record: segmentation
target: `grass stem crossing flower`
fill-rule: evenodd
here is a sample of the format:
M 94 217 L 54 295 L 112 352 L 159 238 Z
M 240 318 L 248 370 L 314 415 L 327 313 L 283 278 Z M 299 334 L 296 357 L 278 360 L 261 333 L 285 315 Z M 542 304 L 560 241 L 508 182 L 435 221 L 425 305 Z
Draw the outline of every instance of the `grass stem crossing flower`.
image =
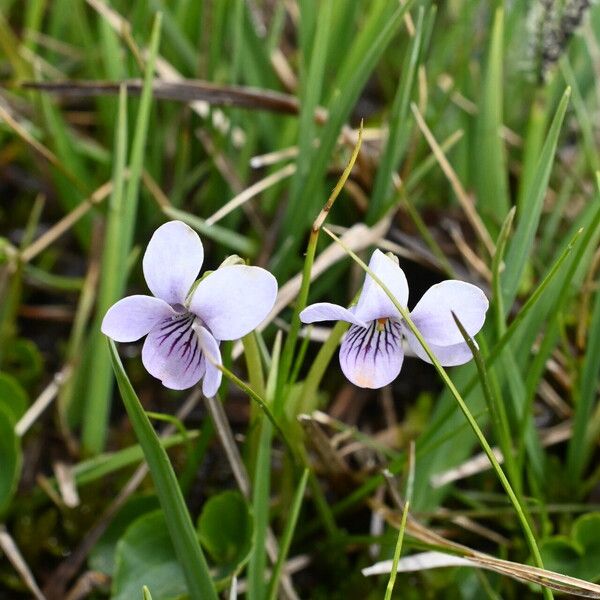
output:
M 310 305 L 301 312 L 300 317 L 304 323 L 334 320 L 346 321 L 352 324 L 341 343 L 339 356 L 341 368 L 347 378 L 359 387 L 370 388 L 380 388 L 392 382 L 400 372 L 404 357 L 402 342 L 403 336 L 415 354 L 426 362 L 431 362 L 422 345 L 404 322 L 398 310 L 382 288 L 367 273 L 361 294 L 355 306 L 348 308 L 325 302 Z M 432 351 L 443 366 L 456 366 L 467 362 L 472 359 L 472 354 L 452 316 L 454 311 L 470 337 L 474 336 L 483 326 L 489 303 L 481 289 L 474 285 L 456 280 L 446 280 L 429 288 L 410 314 L 411 319 Z M 409 293 L 407 280 L 403 271 L 395 261 L 378 250 L 374 251 L 368 267 L 393 294 L 400 305 L 407 307 Z
M 173 389 L 187 389 L 203 378 L 203 393 L 207 396 L 215 396 L 221 381 L 221 371 L 214 365 L 222 363 L 218 342 L 237 339 L 247 334 L 263 321 L 273 306 L 277 292 L 277 283 L 272 274 L 262 268 L 237 264 L 223 266 L 201 279 L 195 288 L 190 292 L 202 265 L 204 256 L 203 246 L 198 234 L 182 221 L 171 221 L 159 227 L 152 236 L 143 258 L 144 277 L 153 296 L 135 295 L 121 299 L 106 312 L 101 328 L 103 333 L 119 342 L 133 342 L 147 335 L 142 350 L 142 362 L 149 373 L 162 381 L 164 386 Z

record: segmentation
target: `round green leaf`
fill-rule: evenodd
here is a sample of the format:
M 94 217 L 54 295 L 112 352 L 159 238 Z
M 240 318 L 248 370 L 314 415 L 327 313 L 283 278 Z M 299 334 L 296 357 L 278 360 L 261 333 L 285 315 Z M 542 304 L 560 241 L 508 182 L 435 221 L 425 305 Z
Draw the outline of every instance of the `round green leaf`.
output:
M 202 544 L 216 563 L 223 568 L 223 575 L 236 571 L 248 558 L 252 547 L 253 527 L 253 520 L 247 502 L 238 491 L 227 491 L 211 498 L 207 501 L 199 518 L 198 529 L 200 540 Z
M 10 501 L 18 483 L 20 475 L 22 463 L 22 454 L 20 440 L 16 435 L 14 431 L 15 421 L 11 412 L 4 406 L 0 404 L 0 513 L 4 510 Z
M 0 406 L 4 406 L 13 417 L 15 423 L 22 417 L 26 410 L 29 403 L 27 392 L 23 388 L 17 379 L 7 373 L 0 373 Z
M 161 600 L 175 600 L 187 594 L 187 587 L 183 572 L 177 560 L 168 532 L 162 511 L 153 511 L 134 521 L 117 544 L 115 560 L 115 574 L 113 580 L 111 600 L 129 600 L 140 597 L 144 584 L 151 590 L 154 597 Z
M 11 342 L 4 352 L 6 352 L 3 363 L 8 370 L 25 386 L 36 382 L 39 378 L 43 370 L 43 358 L 36 344 L 29 339 L 20 338 Z
M 540 547 L 544 565 L 547 569 L 593 582 L 600 580 L 600 513 L 592 513 L 578 517 L 573 526 L 571 536 L 558 535 L 545 540 Z
M 117 513 L 104 533 L 92 549 L 88 561 L 90 569 L 107 574 L 112 577 L 115 570 L 115 556 L 118 542 L 129 526 L 141 516 L 159 508 L 159 503 L 157 497 L 153 495 L 137 495 L 130 498 L 126 503 Z

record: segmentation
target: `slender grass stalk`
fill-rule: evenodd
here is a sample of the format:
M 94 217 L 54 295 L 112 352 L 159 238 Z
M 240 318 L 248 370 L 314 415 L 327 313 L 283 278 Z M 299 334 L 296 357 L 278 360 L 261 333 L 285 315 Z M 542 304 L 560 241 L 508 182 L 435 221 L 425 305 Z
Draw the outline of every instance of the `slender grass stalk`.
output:
M 117 130 L 115 173 L 115 190 L 111 203 L 112 212 L 110 216 L 105 247 L 106 256 L 103 261 L 101 299 L 98 306 L 98 326 L 106 311 L 122 294 L 125 285 L 124 268 L 132 243 L 135 224 L 140 183 L 144 159 L 152 98 L 152 85 L 155 65 L 159 46 L 162 20 L 159 12 L 154 21 L 134 137 L 132 144 L 130 163 L 130 172 L 126 190 L 123 195 L 123 152 L 126 145 L 126 129 L 124 116 L 119 120 L 120 126 Z M 98 334 L 91 350 L 94 361 L 94 367 L 90 373 L 89 390 L 82 427 L 82 444 L 89 453 L 97 453 L 101 451 L 105 443 L 107 432 L 112 384 L 110 373 L 110 361 L 101 338 Z M 120 102 L 121 115 L 124 108 L 124 99 Z
M 215 367 L 222 371 L 223 374 L 233 383 L 248 395 L 253 400 L 258 404 L 265 414 L 288 448 L 292 456 L 295 456 L 294 446 L 293 445 L 284 431 L 279 424 L 267 401 L 251 387 L 248 385 L 223 365 L 215 363 Z
M 289 380 L 289 377 L 299 331 L 301 324 L 299 314 L 305 307 L 307 302 L 312 270 L 320 231 L 336 200 L 343 188 L 352 170 L 359 153 L 362 142 L 362 124 L 361 124 L 356 145 L 347 165 L 324 206 L 313 223 L 307 247 L 303 270 L 301 286 L 295 306 L 290 326 L 290 331 L 286 339 L 282 354 L 281 367 L 278 379 L 278 389 L 274 403 L 274 409 L 276 413 L 280 412 L 283 399 L 283 391 L 285 383 Z
M 422 49 L 425 8 L 421 6 L 419 10 L 415 30 L 405 55 L 395 96 L 390 111 L 389 131 L 376 174 L 366 219 L 368 224 L 372 224 L 384 215 L 391 206 L 385 203 L 390 192 L 393 179 L 393 174 L 397 169 L 405 150 L 411 127 L 411 122 L 409 118 L 409 105 L 414 85 L 417 67 Z
M 294 533 L 300 512 L 305 491 L 310 472 L 310 469 L 304 469 L 292 501 L 288 514 L 287 522 L 281 539 L 278 557 L 273 569 L 267 593 L 267 600 L 276 600 L 279 582 L 286 559 L 288 555 Z
M 110 339 L 108 343 L 111 360 L 123 402 L 136 435 L 148 464 L 169 532 L 178 559 L 184 573 L 192 600 L 217 600 L 217 594 L 193 524 L 169 459 L 132 386 L 123 367 L 114 342 Z
M 265 596 L 265 580 L 264 575 L 267 562 L 266 546 L 265 544 L 269 522 L 270 504 L 271 449 L 273 430 L 273 425 L 263 414 L 260 424 L 260 432 L 252 492 L 252 501 L 255 529 L 254 533 L 255 541 L 248 568 L 248 600 L 263 600 Z M 275 340 L 272 356 L 272 361 L 266 391 L 263 386 L 266 401 L 270 403 L 276 390 L 281 346 L 281 336 L 279 333 Z M 250 352 L 257 352 L 259 346 L 250 344 Z
M 406 525 L 410 504 L 408 500 L 404 506 L 403 512 L 394 553 L 390 575 L 386 589 L 384 600 L 391 600 L 397 574 L 399 560 L 400 558 Z
M 504 308 L 501 284 L 501 273 L 503 265 L 504 255 L 512 227 L 516 211 L 516 207 L 512 207 L 508 213 L 502 225 L 496 245 L 496 250 L 492 259 L 492 284 L 494 304 L 494 312 L 497 332 L 500 336 L 504 334 L 506 329 L 505 313 Z
M 503 299 L 506 310 L 509 310 L 517 294 L 519 285 L 533 244 L 551 171 L 559 135 L 570 97 L 570 88 L 566 88 L 553 120 L 528 189 L 524 193 L 524 203 L 518 207 L 518 220 L 514 235 L 506 254 L 506 274 L 503 280 Z
M 483 433 L 458 390 L 412 321 L 406 307 L 401 306 L 398 301 L 388 288 L 348 246 L 327 228 L 323 227 L 324 231 L 337 243 L 344 248 L 346 252 L 385 292 L 401 315 L 404 321 L 424 349 L 435 368 L 457 403 L 488 458 L 496 474 L 507 494 L 515 510 L 534 560 L 536 566 L 543 568 L 543 563 L 535 537 L 521 505 Z M 545 598 L 549 599 L 553 598 L 552 591 L 544 586 L 543 590 Z

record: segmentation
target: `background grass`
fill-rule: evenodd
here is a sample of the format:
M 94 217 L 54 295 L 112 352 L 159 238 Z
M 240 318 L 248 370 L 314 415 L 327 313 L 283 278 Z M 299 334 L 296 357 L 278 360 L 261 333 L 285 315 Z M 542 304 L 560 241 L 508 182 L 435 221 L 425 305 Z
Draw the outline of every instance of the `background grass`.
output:
M 600 302 L 598 283 L 600 224 L 599 152 L 600 7 L 575 0 L 524 3 L 460 1 L 158 0 L 136 3 L 95 0 L 0 0 L 0 522 L 0 597 L 122 598 L 146 585 L 153 600 L 204 593 L 262 598 L 384 598 L 389 575 L 366 578 L 360 569 L 394 556 L 400 525 L 402 557 L 433 547 L 481 561 L 471 550 L 515 562 L 514 566 L 456 567 L 397 574 L 392 598 L 534 598 L 541 594 L 521 519 L 530 524 L 546 568 L 593 583 L 600 580 L 599 374 Z M 326 222 L 366 261 L 374 245 L 398 254 L 411 286 L 410 308 L 431 284 L 452 276 L 481 286 L 492 302 L 479 342 L 481 361 L 449 370 L 449 377 L 491 446 L 502 448 L 504 470 L 522 512 L 520 520 L 449 391 L 430 365 L 407 357 L 398 381 L 380 391 L 359 390 L 343 378 L 335 354 L 344 326 L 335 326 L 327 340 L 296 337 L 298 297 L 310 228 L 356 148 L 360 120 L 365 124 L 356 163 Z M 281 315 L 243 343 L 222 346 L 226 377 L 216 401 L 164 389 L 142 369 L 139 344 L 121 344 L 120 386 L 135 391 L 127 406 L 175 416 L 155 439 L 128 418 L 115 386 L 109 352 L 98 326 L 108 306 L 126 293 L 146 293 L 139 259 L 156 226 L 177 217 L 201 233 L 209 270 L 233 252 L 274 272 L 283 291 Z M 308 299 L 349 304 L 362 283 L 363 271 L 323 234 L 318 240 Z M 199 565 L 205 552 L 214 584 L 203 570 L 195 585 L 188 544 Z M 144 534 L 158 523 L 166 525 L 153 544 Z M 212 538 L 211 519 L 224 524 Z M 176 478 L 182 494 L 168 489 Z M 152 477 L 141 469 L 146 456 Z M 167 447 L 172 469 L 162 459 Z

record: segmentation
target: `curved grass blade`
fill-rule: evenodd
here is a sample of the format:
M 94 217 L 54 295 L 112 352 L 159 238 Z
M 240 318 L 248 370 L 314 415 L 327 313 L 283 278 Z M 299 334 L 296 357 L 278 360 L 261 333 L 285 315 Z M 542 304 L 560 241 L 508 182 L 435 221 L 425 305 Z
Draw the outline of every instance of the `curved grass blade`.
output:
M 144 453 L 166 521 L 169 532 L 176 554 L 184 572 L 189 589 L 192 600 L 219 600 L 193 524 L 174 472 L 167 455 L 138 398 L 126 374 L 113 341 L 109 340 L 109 352 L 121 396 L 136 436 Z
M 516 296 L 526 264 L 532 248 L 553 163 L 559 135 L 570 97 L 570 88 L 567 88 L 558 107 L 547 136 L 529 189 L 525 192 L 523 204 L 518 207 L 518 220 L 515 234 L 509 247 L 506 258 L 506 275 L 503 282 L 503 299 L 506 310 L 509 310 Z

